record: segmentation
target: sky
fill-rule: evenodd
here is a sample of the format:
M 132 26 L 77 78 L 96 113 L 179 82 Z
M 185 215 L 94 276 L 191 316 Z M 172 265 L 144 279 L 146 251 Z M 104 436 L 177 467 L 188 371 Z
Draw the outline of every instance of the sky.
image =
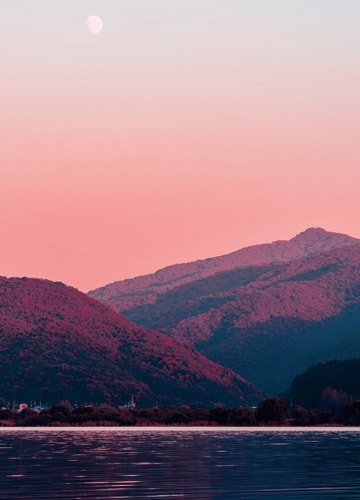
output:
M 246 246 L 290 238 L 309 227 L 315 226 L 360 237 L 360 157 L 359 134 L 360 106 L 360 2 L 356 0 L 0 0 L 0 218 L 1 230 L 0 259 L 2 276 L 28 276 L 61 281 L 85 292 L 114 281 L 149 273 L 168 265 L 224 254 Z M 89 32 L 85 21 L 90 14 L 102 17 L 103 31 L 96 35 Z

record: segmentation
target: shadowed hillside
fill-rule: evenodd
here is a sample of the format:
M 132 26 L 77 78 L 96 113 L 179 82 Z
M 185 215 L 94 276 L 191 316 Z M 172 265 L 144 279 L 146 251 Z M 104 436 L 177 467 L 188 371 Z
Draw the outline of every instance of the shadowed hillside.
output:
M 341 397 L 346 397 L 348 401 L 360 399 L 360 359 L 351 359 L 347 360 L 333 360 L 311 366 L 303 373 L 296 376 L 292 382 L 289 393 L 289 397 L 296 403 L 309 408 L 318 408 L 325 403 L 324 399 L 331 397 L 334 402 Z
M 309 255 L 295 260 L 258 266 L 240 267 L 182 284 L 158 295 L 154 302 L 127 308 L 123 311 L 125 315 L 143 326 L 155 328 L 184 343 L 195 347 L 212 360 L 230 367 L 253 381 L 270 395 L 286 389 L 295 375 L 314 363 L 336 358 L 345 359 L 360 354 L 360 253 L 359 240 L 314 229 L 299 235 L 289 243 L 300 251 L 306 251 Z

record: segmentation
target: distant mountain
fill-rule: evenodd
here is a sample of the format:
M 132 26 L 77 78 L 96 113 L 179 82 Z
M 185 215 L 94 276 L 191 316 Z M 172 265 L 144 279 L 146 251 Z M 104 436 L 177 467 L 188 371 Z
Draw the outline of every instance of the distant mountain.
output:
M 128 317 L 142 325 L 158 329 L 172 337 L 199 350 L 209 358 L 233 369 L 254 382 L 270 395 L 287 389 L 293 377 L 314 363 L 335 359 L 346 359 L 360 354 L 360 241 L 349 236 L 326 232 L 322 229 L 309 229 L 289 241 L 251 247 L 234 253 L 243 264 L 225 271 L 213 272 L 206 277 L 190 279 L 189 275 L 178 280 L 182 283 L 178 286 L 172 280 L 168 291 L 161 283 L 157 292 L 150 293 L 150 288 L 138 292 L 128 283 L 127 288 L 134 291 L 123 296 L 111 292 L 117 289 L 117 284 L 109 285 L 92 294 L 118 310 L 120 303 L 128 305 L 122 311 Z M 219 258 L 224 262 L 228 256 Z
M 276 241 L 272 243 L 250 246 L 236 251 L 229 254 L 188 263 L 171 265 L 152 274 L 115 282 L 88 292 L 89 296 L 93 297 L 110 306 L 118 312 L 126 311 L 138 305 L 155 303 L 159 296 L 186 283 L 190 283 L 215 274 L 240 268 L 264 266 L 275 263 L 284 263 L 325 252 L 333 249 L 351 245 L 360 246 L 360 240 L 343 234 L 329 232 L 321 228 L 309 228 L 288 241 Z
M 159 333 L 139 328 L 123 317 L 91 298 L 73 288 L 45 280 L 22 278 L 0 278 L 0 396 L 8 401 L 39 400 L 55 403 L 62 399 L 69 399 L 74 402 L 110 402 L 114 404 L 126 403 L 133 394 L 135 399 L 141 405 L 186 403 L 195 405 L 210 406 L 217 402 L 236 406 L 247 400 L 253 401 L 262 396 L 254 386 L 231 371 L 208 360 L 193 349 L 183 345 Z

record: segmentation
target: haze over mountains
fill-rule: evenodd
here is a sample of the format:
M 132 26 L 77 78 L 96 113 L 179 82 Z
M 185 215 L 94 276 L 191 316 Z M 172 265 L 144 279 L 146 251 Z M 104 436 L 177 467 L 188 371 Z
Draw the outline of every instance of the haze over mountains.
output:
M 254 386 L 230 370 L 217 365 L 192 349 L 156 332 L 151 332 L 136 326 L 104 305 L 71 287 L 45 280 L 22 278 L 0 278 L 0 364 L 1 368 L 0 387 L 0 397 L 9 400 L 40 400 L 55 403 L 63 399 L 81 403 L 106 401 L 113 404 L 125 403 L 134 395 L 136 401 L 143 405 L 187 403 L 202 406 L 211 406 L 217 402 L 237 406 L 241 402 L 258 400 L 261 394 Z
M 212 360 L 232 368 L 271 394 L 285 390 L 294 376 L 316 362 L 360 356 L 360 240 L 312 227 L 290 240 L 249 247 L 227 255 L 193 263 L 171 266 L 151 275 L 113 283 L 89 293 L 94 297 L 126 315 L 138 324 L 157 329 L 174 338 L 199 350 Z

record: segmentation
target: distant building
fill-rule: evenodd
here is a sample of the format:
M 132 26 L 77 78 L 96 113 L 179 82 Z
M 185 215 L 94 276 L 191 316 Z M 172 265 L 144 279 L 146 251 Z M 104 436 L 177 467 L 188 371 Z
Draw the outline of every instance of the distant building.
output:
M 119 408 L 120 409 L 135 409 L 136 407 L 136 403 L 135 403 L 133 395 L 132 396 L 130 402 L 124 405 L 120 405 Z
M 36 405 L 32 408 L 34 412 L 39 413 L 47 407 L 40 405 Z

